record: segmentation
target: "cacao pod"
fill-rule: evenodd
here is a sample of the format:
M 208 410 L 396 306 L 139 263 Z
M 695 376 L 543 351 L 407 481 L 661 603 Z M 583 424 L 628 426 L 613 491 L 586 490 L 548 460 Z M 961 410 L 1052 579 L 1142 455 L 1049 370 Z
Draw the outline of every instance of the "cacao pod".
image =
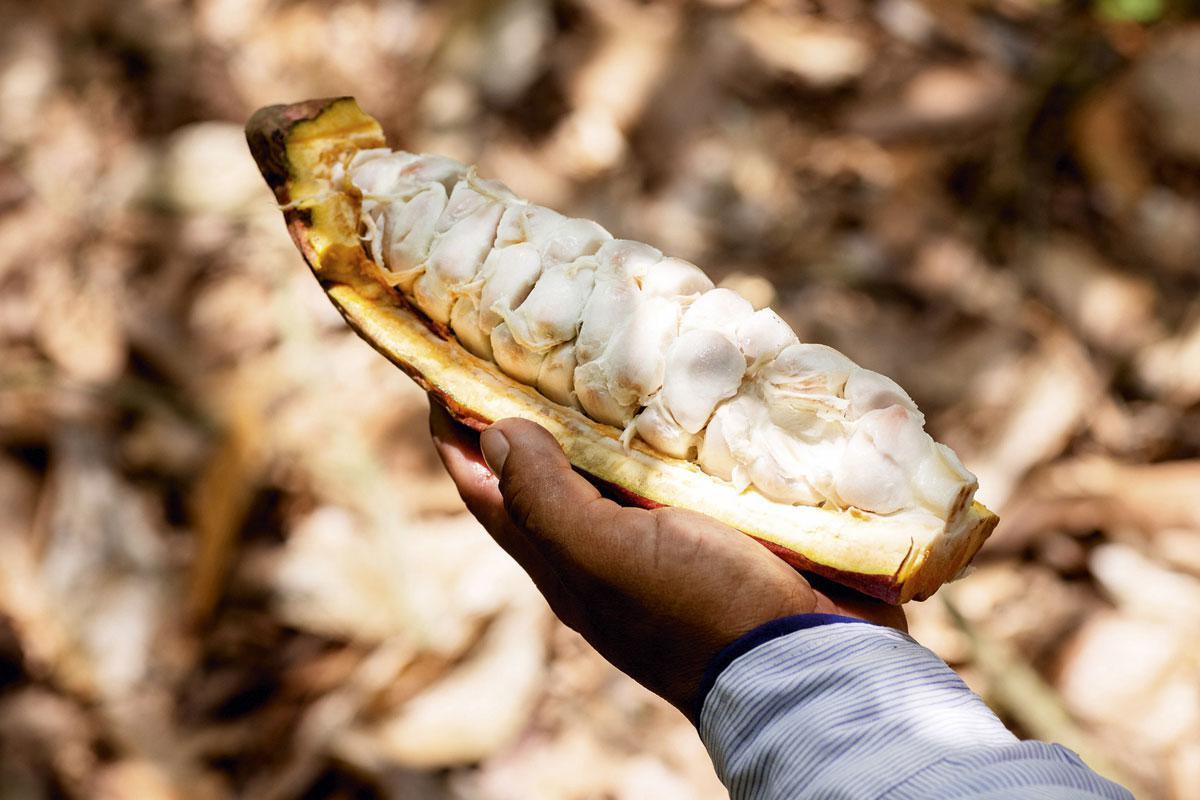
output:
M 925 434 L 921 413 L 901 387 L 825 346 L 801 343 L 781 318 L 712 283 L 697 267 L 636 242 L 615 239 L 599 225 L 529 204 L 455 160 L 388 150 L 380 125 L 347 97 L 262 108 L 246 125 L 249 147 L 281 207 L 291 237 L 336 307 L 355 331 L 420 384 L 458 420 L 477 429 L 511 415 L 532 419 L 554 434 L 574 466 L 623 502 L 649 507 L 673 505 L 705 513 L 757 539 L 789 563 L 891 603 L 925 598 L 964 569 L 997 523 L 997 517 L 973 499 L 977 482 L 951 451 Z

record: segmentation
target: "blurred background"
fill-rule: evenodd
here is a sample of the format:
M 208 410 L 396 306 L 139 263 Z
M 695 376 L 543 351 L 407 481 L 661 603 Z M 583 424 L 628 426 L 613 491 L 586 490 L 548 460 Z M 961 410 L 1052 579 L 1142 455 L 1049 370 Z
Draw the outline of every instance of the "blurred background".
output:
M 696 735 L 681 716 L 615 671 L 552 618 L 525 578 L 463 512 L 427 441 L 425 396 L 344 327 L 297 256 L 244 144 L 241 125 L 258 105 L 349 93 L 382 121 L 395 146 L 463 158 L 527 196 L 694 261 L 759 304 L 773 303 L 805 340 L 828 343 L 901 382 L 928 413 L 930 430 L 960 451 L 1003 521 L 968 579 L 909 609 L 914 636 L 949 661 L 1019 735 L 1058 739 L 1147 798 L 1200 798 L 1200 24 L 1172 0 L 812 0 L 805 2 L 570 0 L 283 2 L 268 0 L 5 1 L 0 20 L 0 798 L 614 798 L 724 798 Z

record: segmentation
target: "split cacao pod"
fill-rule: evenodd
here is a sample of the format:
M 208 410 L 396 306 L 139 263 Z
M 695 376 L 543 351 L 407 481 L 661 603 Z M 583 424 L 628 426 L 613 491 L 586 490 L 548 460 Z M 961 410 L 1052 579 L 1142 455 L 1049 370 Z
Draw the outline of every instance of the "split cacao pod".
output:
M 421 385 L 459 421 L 478 430 L 501 418 L 519 416 L 538 422 L 555 436 L 573 465 L 624 502 L 645 507 L 673 505 L 707 514 L 753 537 L 791 564 L 893 604 L 928 597 L 965 568 L 997 523 L 997 517 L 973 499 L 976 481 L 951 452 L 924 434 L 922 416 L 900 387 L 826 347 L 800 344 L 779 318 L 717 288 L 696 267 L 634 242 L 615 240 L 598 225 L 533 206 L 449 159 L 391 152 L 378 122 L 345 97 L 263 108 L 246 124 L 251 151 L 280 205 L 291 237 L 333 303 L 356 332 Z

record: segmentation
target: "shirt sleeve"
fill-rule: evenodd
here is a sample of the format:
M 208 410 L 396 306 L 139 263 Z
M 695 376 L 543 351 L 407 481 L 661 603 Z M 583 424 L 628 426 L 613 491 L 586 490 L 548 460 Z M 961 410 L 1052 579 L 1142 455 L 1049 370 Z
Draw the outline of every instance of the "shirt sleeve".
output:
M 699 732 L 733 800 L 889 798 L 1133 798 L 1128 791 L 1094 773 L 1071 751 L 1058 745 L 1018 740 L 942 660 L 901 632 L 845 617 L 826 615 L 799 615 L 770 623 L 727 647 L 711 666 L 702 688 Z

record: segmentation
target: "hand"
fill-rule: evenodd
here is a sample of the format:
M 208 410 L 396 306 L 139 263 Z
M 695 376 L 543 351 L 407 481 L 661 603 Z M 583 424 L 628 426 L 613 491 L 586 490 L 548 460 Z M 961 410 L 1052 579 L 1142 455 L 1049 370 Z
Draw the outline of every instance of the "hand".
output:
M 431 402 L 430 426 L 436 449 L 468 508 L 494 538 L 529 574 L 557 616 L 580 634 L 610 662 L 692 718 L 704 669 L 724 646 L 763 623 L 789 615 L 814 612 L 845 614 L 904 629 L 903 611 L 837 588 L 819 592 L 801 575 L 752 539 L 704 515 L 677 508 L 644 509 L 624 507 L 606 498 L 581 475 L 575 472 L 552 436 L 537 424 L 519 419 L 501 420 L 478 436 L 453 420 L 437 402 Z

